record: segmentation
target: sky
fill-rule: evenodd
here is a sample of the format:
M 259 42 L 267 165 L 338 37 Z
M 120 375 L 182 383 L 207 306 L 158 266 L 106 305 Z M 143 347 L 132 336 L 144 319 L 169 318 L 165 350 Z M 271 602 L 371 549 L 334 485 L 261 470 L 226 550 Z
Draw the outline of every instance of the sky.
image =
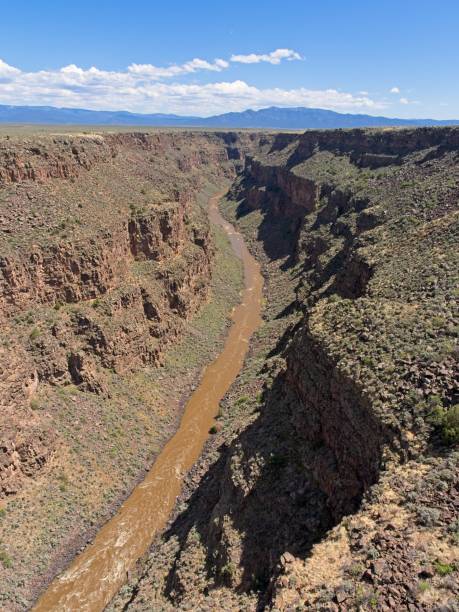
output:
M 80 0 L 76 3 L 57 0 L 35 0 L 21 4 L 0 0 L 0 104 L 53 106 L 201 116 L 273 106 L 302 106 L 393 117 L 459 119 L 459 0 L 454 0 L 232 0 L 228 2 L 200 0 Z

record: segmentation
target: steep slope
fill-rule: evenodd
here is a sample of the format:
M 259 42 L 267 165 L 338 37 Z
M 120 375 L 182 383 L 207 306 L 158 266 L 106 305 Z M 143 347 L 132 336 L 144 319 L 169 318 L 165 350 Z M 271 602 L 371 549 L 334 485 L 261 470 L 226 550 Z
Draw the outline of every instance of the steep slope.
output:
M 234 167 L 259 138 L 254 134 L 242 140 L 235 134 L 164 133 L 148 134 L 59 134 L 15 136 L 0 139 L 0 326 L 1 330 L 0 365 L 1 444 L 0 449 L 0 578 L 3 603 L 10 610 L 27 608 L 37 591 L 79 548 L 136 483 L 174 429 L 184 400 L 200 371 L 219 348 L 232 305 L 237 302 L 241 271 L 222 234 L 212 234 L 206 211 L 208 196 L 234 175 Z
M 457 278 L 458 262 L 459 129 L 424 130 L 316 132 L 276 136 L 269 150 L 247 157 L 244 170 L 234 184 L 225 210 L 235 217 L 263 262 L 267 280 L 265 324 L 255 339 L 245 368 L 222 408 L 221 430 L 192 474 L 166 534 L 154 546 L 137 582 L 127 585 L 111 609 L 148 610 L 153 609 L 456 610 L 459 593 L 458 491 Z

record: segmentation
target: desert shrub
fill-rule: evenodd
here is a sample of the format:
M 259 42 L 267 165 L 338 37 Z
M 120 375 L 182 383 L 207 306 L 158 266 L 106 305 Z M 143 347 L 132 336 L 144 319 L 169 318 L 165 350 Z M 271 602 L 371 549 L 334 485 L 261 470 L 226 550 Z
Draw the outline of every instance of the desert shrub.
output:
M 434 564 L 435 572 L 441 576 L 445 576 L 450 574 L 456 570 L 455 565 L 450 563 L 441 563 L 440 561 L 436 561 Z
M 234 577 L 236 570 L 236 569 L 235 565 L 231 562 L 226 563 L 221 569 L 221 575 L 226 584 L 231 585 L 233 577 Z
M 450 445 L 454 445 L 459 443 L 459 404 L 457 404 L 446 410 L 443 406 L 437 406 L 431 413 L 428 420 L 440 433 L 445 444 Z
M 29 335 L 29 339 L 32 341 L 36 340 L 41 334 L 41 331 L 36 327 L 34 327 L 30 333 Z
M 6 568 L 11 568 L 12 566 L 12 561 L 8 554 L 4 550 L 0 550 L 0 563 L 2 563 L 3 567 Z
M 459 443 L 459 403 L 448 410 L 443 420 L 442 429 L 442 435 L 445 442 L 450 445 Z
M 236 406 L 239 406 L 245 403 L 249 400 L 249 397 L 247 396 L 242 396 L 236 400 L 235 403 Z
M 418 587 L 421 592 L 424 592 L 428 590 L 430 586 L 430 584 L 426 581 L 421 581 L 418 583 Z
M 30 402 L 30 408 L 35 411 L 40 409 L 40 402 L 36 399 L 32 399 Z
M 372 559 L 377 559 L 380 555 L 379 551 L 375 548 L 373 547 L 371 547 L 367 549 L 366 554 L 367 558 Z
M 57 387 L 57 392 L 59 396 L 64 397 L 77 394 L 79 391 L 78 387 L 74 384 L 68 384 L 63 386 Z
M 440 510 L 420 505 L 413 508 L 416 512 L 417 516 L 417 522 L 422 525 L 427 527 L 431 527 L 437 524 L 437 523 L 440 518 Z
M 355 578 L 360 577 L 363 573 L 365 569 L 363 565 L 360 563 L 353 563 L 348 569 L 349 574 Z

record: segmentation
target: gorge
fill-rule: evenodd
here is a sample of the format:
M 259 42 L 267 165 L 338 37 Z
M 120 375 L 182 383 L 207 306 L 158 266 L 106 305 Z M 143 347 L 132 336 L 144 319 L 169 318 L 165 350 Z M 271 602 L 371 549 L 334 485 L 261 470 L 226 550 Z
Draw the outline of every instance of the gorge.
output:
M 0 256 L 0 385 L 2 416 L 0 479 L 1 505 L 0 579 L 2 604 L 6 610 L 28 610 L 51 581 L 92 538 L 148 470 L 178 426 L 182 409 L 206 366 L 222 351 L 232 309 L 240 302 L 243 272 L 227 240 L 207 211 L 208 198 L 228 188 L 219 209 L 242 235 L 263 272 L 262 324 L 254 334 L 238 376 L 223 399 L 201 456 L 183 469 L 184 484 L 167 524 L 137 564 L 133 556 L 126 583 L 108 605 L 107 610 L 372 610 L 455 610 L 459 593 L 457 311 L 459 164 L 459 128 L 419 128 L 411 129 L 308 131 L 304 133 L 164 131 L 13 134 L 0 136 L 1 251 Z M 78 609 L 101 610 L 108 600 L 87 608 L 83 597 Z

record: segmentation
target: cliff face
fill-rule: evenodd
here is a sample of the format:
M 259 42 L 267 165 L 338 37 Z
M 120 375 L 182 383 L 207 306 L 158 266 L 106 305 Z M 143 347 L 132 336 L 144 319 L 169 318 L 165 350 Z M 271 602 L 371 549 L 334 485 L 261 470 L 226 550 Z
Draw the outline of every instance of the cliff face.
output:
M 8 256 L 1 259 L 0 266 L 2 277 L 0 300 L 1 313 L 4 318 L 38 304 L 69 304 L 98 298 L 122 284 L 129 275 L 133 264 L 138 261 L 164 262 L 174 257 L 181 256 L 189 245 L 199 246 L 202 252 L 202 272 L 206 275 L 211 254 L 211 248 L 207 227 L 190 228 L 186 226 L 193 200 L 188 195 L 185 201 L 150 206 L 148 211 L 133 212 L 126 221 L 121 220 L 117 227 L 98 230 L 89 243 L 81 241 L 69 242 L 63 240 L 54 245 L 44 249 L 32 244 L 29 252 L 21 257 Z
M 187 138 L 167 134 L 147 136 L 143 134 L 126 134 L 52 139 L 32 144 L 20 142 L 5 146 L 0 152 L 0 183 L 4 188 L 5 197 L 13 199 L 11 210 L 6 210 L 2 228 L 6 253 L 0 259 L 0 307 L 3 316 L 39 303 L 68 303 L 97 298 L 119 285 L 128 274 L 134 260 L 161 261 L 180 254 L 188 243 L 201 245 L 206 259 L 209 250 L 206 229 L 199 238 L 199 228 L 187 227 L 195 194 L 203 180 L 199 175 L 199 170 L 231 175 L 231 169 L 222 167 L 229 161 L 225 144 L 217 138 L 200 141 L 191 135 Z M 93 177 L 105 171 L 115 184 L 99 181 L 99 187 L 107 191 L 86 195 L 99 197 L 100 202 L 85 202 L 85 181 L 95 188 Z M 140 183 L 134 192 L 118 194 L 115 187 L 124 191 L 123 172 Z M 16 249 L 18 240 L 17 229 L 25 230 L 23 249 Z M 106 210 L 114 200 L 121 208 Z M 164 178 L 157 176 L 161 168 L 165 174 Z M 65 185 L 60 185 L 51 179 L 61 180 Z
M 52 422 L 33 413 L 35 425 L 29 435 L 26 415 L 43 386 L 76 384 L 77 388 L 100 394 L 108 393 L 106 369 L 120 373 L 160 362 L 163 349 L 180 334 L 181 325 L 207 297 L 213 248 L 204 212 L 195 203 L 196 194 L 205 178 L 197 175 L 206 166 L 208 177 L 231 174 L 231 167 L 224 168 L 226 156 L 224 143 L 205 139 L 181 154 L 181 138 L 171 135 L 151 136 L 127 134 L 112 136 L 49 137 L 34 143 L 3 141 L 1 149 L 0 181 L 4 203 L 12 202 L 13 206 L 4 210 L 0 272 L 0 314 L 5 342 L 2 353 L 3 384 L 4 426 L 3 468 L 0 477 L 2 495 L 15 493 L 24 479 L 43 467 L 53 452 Z M 153 180 L 161 172 L 177 173 L 177 182 L 166 185 Z M 128 167 L 136 187 L 128 193 L 123 193 L 130 178 L 123 175 Z M 40 421 L 44 422 L 43 435 L 36 433 Z M 22 355 L 16 368 L 13 356 Z M 204 150 L 196 157 L 197 145 Z
M 416 443 L 423 446 L 422 415 L 407 415 L 404 394 L 414 391 L 402 380 L 411 378 L 402 364 L 392 326 L 405 325 L 400 318 L 403 302 L 410 304 L 419 300 L 416 308 L 425 311 L 423 324 L 430 328 L 428 308 L 442 309 L 450 326 L 454 319 L 452 305 L 453 279 L 449 265 L 442 262 L 441 243 L 448 254 L 451 236 L 457 223 L 455 201 L 458 186 L 450 176 L 456 172 L 457 130 L 452 129 L 440 134 L 434 130 L 392 132 L 306 133 L 293 146 L 291 141 L 273 145 L 271 154 L 260 160 L 248 160 L 241 186 L 243 199 L 239 206 L 240 213 L 260 208 L 268 225 L 281 224 L 285 216 L 291 224 L 290 265 L 295 264 L 300 268 L 301 279 L 297 287 L 296 306 L 306 313 L 286 355 L 285 385 L 294 390 L 302 407 L 295 416 L 295 426 L 309 444 L 314 444 L 318 451 L 309 464 L 335 513 L 339 515 L 354 509 L 364 491 L 377 479 L 386 454 L 405 459 L 412 451 L 403 430 L 417 418 Z M 454 350 L 452 342 L 444 353 L 437 356 L 440 363 L 418 364 L 415 354 L 409 357 L 411 375 L 416 371 L 419 398 L 438 394 L 448 406 L 457 401 L 454 380 Z M 433 254 L 430 240 L 424 247 L 434 259 L 428 262 L 413 258 L 411 269 L 406 264 L 413 244 L 438 230 L 438 245 Z M 411 317 L 406 326 L 406 347 L 423 336 L 422 329 L 411 329 L 413 321 Z M 440 346 L 451 337 L 452 329 L 447 327 L 435 333 L 435 342 Z M 409 213 L 415 210 L 423 222 L 401 230 Z M 347 372 L 340 361 L 351 350 L 343 348 L 344 342 L 353 342 L 354 358 L 349 358 Z M 376 365 L 375 387 L 365 389 L 365 378 Z M 387 347 L 371 346 L 378 323 L 385 326 L 384 332 L 378 328 L 378 342 L 387 342 Z M 434 281 L 437 288 L 433 292 L 423 286 L 423 274 Z M 336 338 L 337 352 L 327 350 Z M 380 363 L 376 364 L 372 350 L 377 351 Z M 335 324 L 342 328 L 338 341 Z M 367 167 L 380 170 L 372 176 Z M 423 199 L 420 191 L 424 185 L 427 193 Z M 361 327 L 356 338 L 355 324 Z M 396 192 L 404 189 L 403 198 Z M 325 334 L 323 327 L 331 323 Z
M 255 134 L 176 132 L 77 134 L 13 135 L 0 138 L 0 330 L 0 510 L 5 531 L 0 548 L 0 583 L 9 609 L 26 609 L 41 588 L 83 544 L 82 537 L 93 531 L 134 484 L 175 428 L 182 402 L 203 366 L 217 351 L 230 309 L 238 297 L 238 285 L 223 287 L 219 266 L 238 277 L 239 269 L 220 239 L 217 253 L 205 208 L 212 190 L 225 186 L 261 139 Z M 185 341 L 184 356 L 175 356 L 174 347 Z M 199 317 L 209 317 L 206 330 Z
M 205 303 L 223 299 L 210 292 L 216 265 L 215 248 L 206 212 L 209 190 L 225 185 L 260 139 L 254 135 L 171 132 L 104 134 L 50 134 L 17 136 L 0 137 L 0 331 L 0 504 L 5 532 L 0 545 L 0 581 L 9 609 L 25 609 L 32 596 L 82 543 L 81 538 L 103 520 L 115 502 L 123 497 L 173 431 L 180 413 L 180 404 L 203 364 L 216 351 L 213 345 L 195 355 L 204 341 L 195 341 L 196 350 L 187 355 L 187 369 L 171 373 L 164 356 L 194 328 L 189 322 Z M 208 341 L 218 345 L 218 333 L 223 333 L 226 314 L 217 313 L 219 329 L 214 319 Z M 228 286 L 228 309 L 237 297 Z
M 155 547 L 143 576 L 131 595 L 130 608 L 142 610 L 157 604 L 187 609 L 188 605 L 218 609 L 247 608 L 352 610 L 357 609 L 453 609 L 458 595 L 457 568 L 457 424 L 457 331 L 456 288 L 459 180 L 459 130 L 415 130 L 308 132 L 302 135 L 280 134 L 265 151 L 250 155 L 232 188 L 228 207 L 264 263 L 267 286 L 264 330 L 255 338 L 252 359 L 226 402 L 222 417 L 223 429 L 190 479 L 191 496 L 186 510 L 178 513 L 162 543 Z

